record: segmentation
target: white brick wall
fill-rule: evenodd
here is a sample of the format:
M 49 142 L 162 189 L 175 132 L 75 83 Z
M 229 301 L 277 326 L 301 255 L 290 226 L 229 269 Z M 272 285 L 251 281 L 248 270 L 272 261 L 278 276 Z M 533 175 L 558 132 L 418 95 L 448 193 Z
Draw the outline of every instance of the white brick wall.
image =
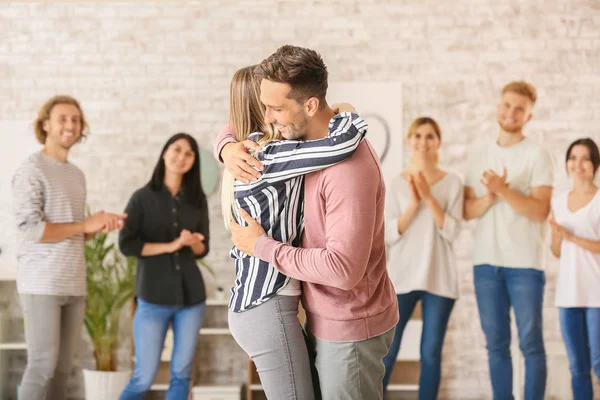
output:
M 596 0 L 530 0 L 497 2 L 493 0 L 457 0 L 449 3 L 431 0 L 344 0 L 212 1 L 197 2 L 20 4 L 12 2 L 0 4 L 0 119 L 17 120 L 32 119 L 43 101 L 55 93 L 70 93 L 81 101 L 92 129 L 89 140 L 74 151 L 72 158 L 87 174 L 90 204 L 95 208 L 121 211 L 131 193 L 148 179 L 161 147 L 170 134 L 179 131 L 191 132 L 208 150 L 215 135 L 228 118 L 228 83 L 235 69 L 262 60 L 284 42 L 314 48 L 321 52 L 335 80 L 403 81 L 403 114 L 406 127 L 416 116 L 426 114 L 438 119 L 444 132 L 441 163 L 460 170 L 471 142 L 496 135 L 495 109 L 502 86 L 510 80 L 525 78 L 537 86 L 540 96 L 528 134 L 546 144 L 558 159 L 558 177 L 564 176 L 562 156 L 569 142 L 584 135 L 600 140 L 600 2 Z M 444 353 L 443 398 L 489 398 L 487 366 L 472 286 L 470 262 L 471 234 L 467 228 L 457 241 L 462 296 L 453 313 Z M 220 224 L 218 196 L 211 197 L 212 251 L 207 260 L 221 271 L 220 282 L 228 286 L 234 270 L 226 254 L 230 240 Z M 562 350 L 556 311 L 553 305 L 554 272 L 548 274 L 545 321 L 548 346 Z M 556 268 L 552 261 L 547 270 Z

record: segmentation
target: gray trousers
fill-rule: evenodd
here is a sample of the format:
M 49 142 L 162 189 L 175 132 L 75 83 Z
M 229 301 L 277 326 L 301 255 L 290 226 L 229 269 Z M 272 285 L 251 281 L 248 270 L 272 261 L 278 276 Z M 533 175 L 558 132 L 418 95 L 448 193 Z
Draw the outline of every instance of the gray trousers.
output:
M 382 359 L 388 352 L 394 336 L 395 328 L 391 328 L 388 332 L 370 339 L 353 342 L 331 342 L 320 339 L 307 332 L 307 343 L 313 369 L 314 385 L 320 388 L 321 400 L 370 400 L 383 399 L 383 380 L 385 369 Z
M 21 294 L 20 296 L 24 319 L 25 339 L 27 346 L 27 366 L 21 384 L 19 399 L 36 400 L 65 400 L 67 393 L 67 382 L 74 351 L 80 339 L 81 328 L 83 324 L 85 305 L 85 297 L 75 296 L 58 296 Z
M 299 296 L 288 296 L 279 295 L 254 308 L 239 313 L 229 312 L 229 325 L 232 335 L 240 346 L 255 363 L 267 400 L 310 400 L 314 399 L 313 387 L 307 349 L 303 334 L 302 327 L 297 317 L 298 311 Z

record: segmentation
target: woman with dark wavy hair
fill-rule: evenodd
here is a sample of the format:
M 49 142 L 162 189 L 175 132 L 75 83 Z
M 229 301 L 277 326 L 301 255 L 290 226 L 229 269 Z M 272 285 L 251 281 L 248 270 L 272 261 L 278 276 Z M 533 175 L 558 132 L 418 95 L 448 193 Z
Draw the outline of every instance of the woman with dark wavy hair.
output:
M 560 260 L 560 264 L 556 293 L 556 304 L 559 308 L 560 325 L 569 360 L 572 382 L 573 396 L 575 400 L 590 400 L 594 397 L 591 370 L 600 378 L 600 293 L 597 288 L 600 284 L 600 194 L 594 180 L 597 171 L 600 166 L 600 152 L 594 141 L 588 138 L 582 138 L 572 143 L 566 152 L 566 170 L 573 183 L 573 187 L 569 190 L 559 194 L 552 199 L 552 215 L 550 222 L 552 229 L 551 251 Z
M 141 400 L 149 389 L 157 372 L 168 326 L 172 325 L 174 339 L 170 370 L 171 378 L 166 400 L 184 400 L 188 398 L 193 359 L 204 314 L 206 296 L 203 278 L 195 260 L 208 254 L 209 225 L 208 210 L 206 197 L 201 188 L 199 151 L 196 139 L 185 133 L 178 133 L 168 140 L 161 153 L 150 182 L 133 194 L 126 208 L 129 216 L 119 236 L 119 245 L 123 254 L 137 257 L 136 293 L 137 305 L 133 323 L 135 355 L 135 366 L 133 376 L 121 395 L 120 400 Z

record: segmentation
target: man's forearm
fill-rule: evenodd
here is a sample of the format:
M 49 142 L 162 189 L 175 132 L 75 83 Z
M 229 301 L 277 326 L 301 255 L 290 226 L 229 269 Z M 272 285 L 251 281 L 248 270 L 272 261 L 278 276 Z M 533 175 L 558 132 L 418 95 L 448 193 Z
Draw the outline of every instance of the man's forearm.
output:
M 518 213 L 536 222 L 544 222 L 550 213 L 550 204 L 541 200 L 521 194 L 507 187 L 505 187 L 498 192 L 498 196 L 507 203 Z
M 469 220 L 479 218 L 485 214 L 495 200 L 489 193 L 485 195 L 477 198 L 464 199 L 464 219 Z
M 254 249 L 255 256 L 274 265 L 277 270 L 292 278 L 302 281 L 335 287 L 344 290 L 351 290 L 364 276 L 367 260 L 360 257 L 342 257 L 339 252 L 326 249 L 308 248 L 298 248 L 274 240 L 265 235 L 259 239 Z
M 44 232 L 39 242 L 46 243 L 54 243 L 59 242 L 84 233 L 83 222 L 67 223 L 60 223 L 58 224 L 46 222 Z

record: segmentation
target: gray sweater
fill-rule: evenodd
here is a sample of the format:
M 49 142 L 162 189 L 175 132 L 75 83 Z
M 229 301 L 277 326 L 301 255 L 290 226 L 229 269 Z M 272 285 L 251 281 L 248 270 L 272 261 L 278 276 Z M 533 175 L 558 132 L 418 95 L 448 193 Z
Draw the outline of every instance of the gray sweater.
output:
M 84 251 L 84 238 L 83 234 L 54 243 L 40 243 L 47 223 L 71 223 L 81 221 L 85 218 L 86 188 L 85 177 L 81 170 L 69 162 L 63 163 L 52 158 L 40 151 L 33 154 L 18 168 L 12 180 L 13 207 L 17 231 L 17 289 L 19 293 L 30 294 L 81 296 L 86 296 L 86 271 Z

